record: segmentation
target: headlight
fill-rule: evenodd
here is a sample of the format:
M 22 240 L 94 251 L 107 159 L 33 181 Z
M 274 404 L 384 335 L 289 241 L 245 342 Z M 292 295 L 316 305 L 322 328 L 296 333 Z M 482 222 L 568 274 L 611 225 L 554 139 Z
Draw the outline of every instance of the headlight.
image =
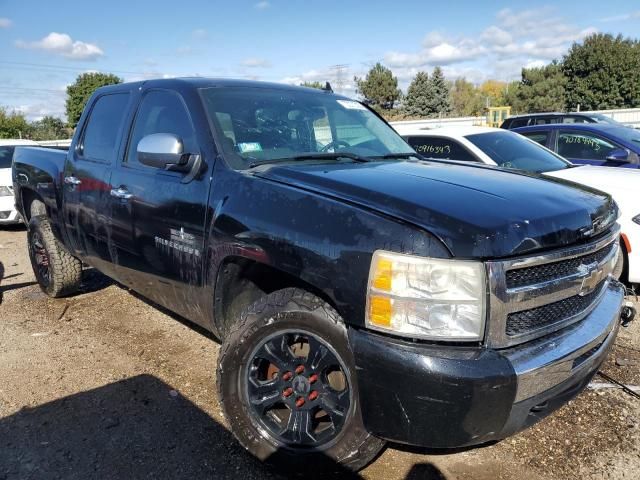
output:
M 13 196 L 13 192 L 11 190 L 8 186 L 0 186 L 0 196 Z
M 638 224 L 640 224 L 640 214 L 632 218 L 632 221 Z
M 414 338 L 440 340 L 479 341 L 483 337 L 485 318 L 485 269 L 482 262 L 428 258 L 394 253 L 378 250 L 373 254 L 368 283 L 366 314 L 366 324 L 369 328 Z

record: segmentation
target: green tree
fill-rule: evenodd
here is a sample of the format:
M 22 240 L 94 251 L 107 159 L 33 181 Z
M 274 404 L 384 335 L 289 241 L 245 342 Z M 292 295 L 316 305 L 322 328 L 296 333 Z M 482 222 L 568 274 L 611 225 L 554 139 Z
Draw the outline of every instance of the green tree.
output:
M 478 88 L 463 77 L 455 80 L 450 90 L 450 102 L 453 114 L 459 116 L 478 116 L 483 114 L 485 109 L 485 102 Z
M 67 87 L 66 113 L 69 126 L 74 129 L 79 120 L 86 103 L 96 89 L 103 86 L 122 83 L 122 79 L 112 74 L 98 73 L 83 73 L 77 77 L 75 82 Z
M 13 139 L 30 138 L 31 127 L 23 114 L 15 111 L 8 112 L 6 108 L 0 106 L 0 138 L 7 139 Z
M 431 114 L 432 91 L 431 90 L 432 86 L 429 80 L 428 74 L 425 72 L 418 72 L 410 84 L 402 107 L 406 116 L 414 116 L 425 117 Z
M 431 95 L 431 100 L 429 104 L 429 108 L 431 115 L 437 116 L 438 115 L 445 115 L 450 113 L 452 109 L 450 101 L 450 89 L 449 85 L 445 79 L 442 71 L 440 67 L 436 65 L 429 81 L 431 85 L 430 91 Z
M 564 111 L 566 103 L 565 94 L 567 79 L 563 73 L 561 65 L 555 61 L 550 64 L 543 67 L 529 68 L 522 68 L 522 79 L 516 90 L 515 94 L 511 96 L 514 112 L 527 113 L 558 111 Z
M 636 107 L 640 106 L 640 42 L 636 40 L 626 39 L 619 35 L 615 37 L 609 34 L 594 34 L 584 39 L 582 44 L 574 43 L 563 61 L 562 70 L 568 81 L 566 87 L 566 100 L 568 108 L 575 109 L 579 104 L 582 109 L 587 110 L 613 108 Z
M 301 82 L 300 86 L 305 87 L 319 89 L 324 89 L 325 86 L 326 85 L 319 81 L 306 81 L 302 83 Z
M 394 105 L 401 97 L 401 92 L 398 86 L 398 82 L 397 77 L 394 77 L 390 69 L 386 68 L 381 63 L 376 63 L 369 71 L 364 79 L 353 77 L 357 87 L 357 92 L 363 96 L 366 104 L 384 109 L 391 109 Z
M 31 138 L 34 140 L 56 140 L 69 138 L 71 134 L 61 119 L 51 116 L 44 116 L 41 120 L 33 122 L 31 125 Z

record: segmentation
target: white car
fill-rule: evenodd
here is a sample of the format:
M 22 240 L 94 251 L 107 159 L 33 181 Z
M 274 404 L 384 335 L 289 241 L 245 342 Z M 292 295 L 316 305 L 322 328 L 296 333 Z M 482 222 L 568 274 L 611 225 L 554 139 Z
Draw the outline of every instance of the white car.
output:
M 0 225 L 21 223 L 21 218 L 15 207 L 15 203 L 12 182 L 11 165 L 15 147 L 20 146 L 28 146 L 39 145 L 35 142 L 30 140 L 6 139 L 0 139 Z
M 618 205 L 621 213 L 619 220 L 621 227 L 621 244 L 624 257 L 623 280 L 633 283 L 640 283 L 640 197 L 637 191 L 640 184 L 640 171 L 628 169 L 573 164 L 530 139 L 513 132 L 498 128 L 480 127 L 447 127 L 427 130 L 414 128 L 398 131 L 418 153 L 429 158 L 467 162 L 478 162 L 489 165 L 526 171 L 565 179 L 603 191 L 611 195 Z

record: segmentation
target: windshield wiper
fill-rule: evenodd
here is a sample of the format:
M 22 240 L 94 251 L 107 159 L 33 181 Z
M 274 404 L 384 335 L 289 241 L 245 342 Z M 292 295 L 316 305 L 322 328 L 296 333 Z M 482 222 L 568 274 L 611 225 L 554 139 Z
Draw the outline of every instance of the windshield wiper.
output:
M 405 152 L 403 153 L 391 153 L 383 155 L 371 156 L 371 158 L 380 159 L 389 159 L 400 158 L 404 159 L 413 158 L 421 159 L 425 158 L 416 153 L 409 152 Z
M 253 168 L 261 165 L 306 160 L 338 160 L 342 158 L 347 158 L 362 163 L 371 161 L 370 158 L 362 156 L 349 152 L 333 152 L 329 153 L 313 153 L 296 155 L 296 156 L 262 160 L 250 163 L 248 168 Z

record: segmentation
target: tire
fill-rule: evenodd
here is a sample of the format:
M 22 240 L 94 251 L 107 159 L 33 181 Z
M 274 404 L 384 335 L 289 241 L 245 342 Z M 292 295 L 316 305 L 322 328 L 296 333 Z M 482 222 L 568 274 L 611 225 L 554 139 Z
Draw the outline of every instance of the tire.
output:
M 367 432 L 362 421 L 353 356 L 348 341 L 346 327 L 337 312 L 323 300 L 303 290 L 288 288 L 264 296 L 246 309 L 226 337 L 218 359 L 217 385 L 224 413 L 236 438 L 254 456 L 287 471 L 307 474 L 319 471 L 358 471 L 372 461 L 383 448 L 385 442 Z M 307 357 L 297 357 L 294 348 L 302 347 L 307 340 Z M 275 402 L 273 410 L 260 414 L 264 399 L 266 404 Z M 266 379 L 257 378 L 261 371 L 266 371 Z M 260 356 L 276 359 L 273 364 Z M 330 426 L 322 431 L 321 426 L 328 422 Z M 292 347 L 287 346 L 289 339 L 296 344 Z M 280 364 L 277 371 L 272 372 L 276 363 Z M 261 392 L 262 397 L 254 396 L 255 391 Z M 306 424 L 310 429 L 296 428 Z M 301 397 L 305 403 L 298 407 Z
M 39 215 L 31 218 L 28 225 L 28 245 L 29 255 L 36 280 L 44 293 L 55 298 L 65 296 L 73 293 L 79 289 L 82 276 L 82 265 L 80 261 L 69 253 L 59 241 L 54 236 L 49 221 L 45 216 Z

